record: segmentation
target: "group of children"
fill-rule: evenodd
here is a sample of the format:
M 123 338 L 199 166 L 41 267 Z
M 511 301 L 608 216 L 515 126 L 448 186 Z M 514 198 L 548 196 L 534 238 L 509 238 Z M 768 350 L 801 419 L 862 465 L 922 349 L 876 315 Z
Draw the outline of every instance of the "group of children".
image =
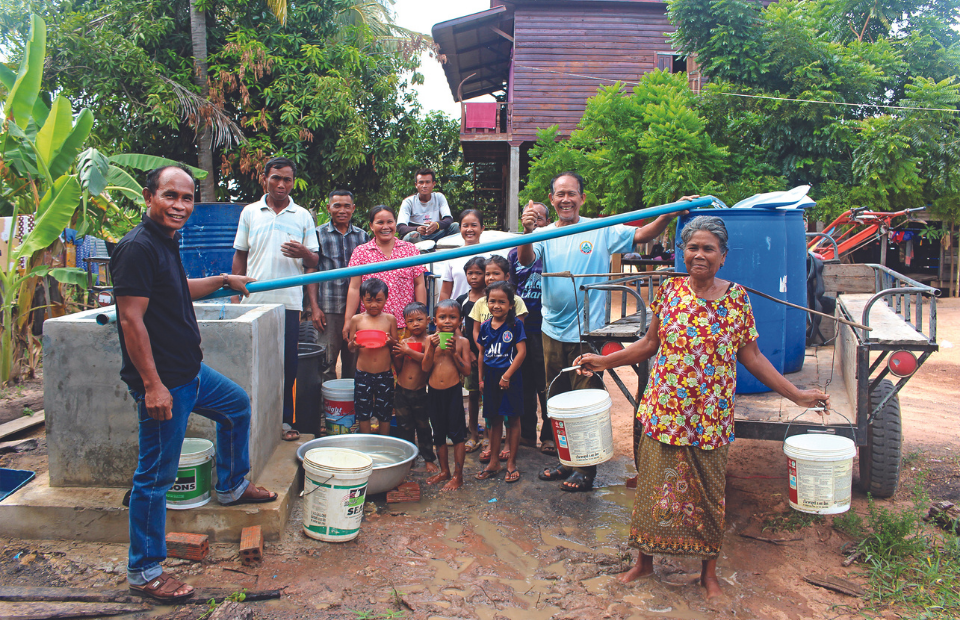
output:
M 478 480 L 495 479 L 501 470 L 500 460 L 506 460 L 506 481 L 511 483 L 521 479 L 516 463 L 523 406 L 521 367 L 526 353 L 525 334 L 522 319 L 527 307 L 507 279 L 510 264 L 502 256 L 475 257 L 463 267 L 470 290 L 456 300 L 446 299 L 436 304 L 433 321 L 437 331 L 428 336 L 430 319 L 425 305 L 416 301 L 404 307 L 407 337 L 399 338 L 394 317 L 381 311 L 390 293 L 384 281 L 370 277 L 359 288 L 365 311 L 351 318 L 348 347 L 357 353 L 354 406 L 361 433 L 371 431 L 373 418 L 378 419 L 381 434 L 389 434 L 391 415 L 396 414 L 399 436 L 413 443 L 415 435 L 428 472 L 436 474 L 426 480 L 430 485 L 446 481 L 441 491 L 454 490 L 462 486 L 465 455 L 481 446 L 478 428 L 481 399 L 489 443 L 479 457 L 485 467 L 475 475 Z M 386 334 L 386 342 L 361 345 L 357 340 L 357 331 L 376 330 Z M 469 394 L 469 426 L 465 418 L 462 390 L 465 386 Z M 454 469 L 450 471 L 447 438 L 453 443 Z M 505 425 L 507 443 L 501 451 L 501 436 Z

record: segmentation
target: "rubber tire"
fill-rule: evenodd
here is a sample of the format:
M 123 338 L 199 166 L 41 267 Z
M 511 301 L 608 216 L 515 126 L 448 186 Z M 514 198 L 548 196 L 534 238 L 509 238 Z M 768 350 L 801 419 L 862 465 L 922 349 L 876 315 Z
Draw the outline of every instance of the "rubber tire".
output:
M 317 344 L 318 342 L 318 330 L 311 320 L 300 322 L 299 331 L 299 338 L 298 342 L 302 343 Z
M 860 449 L 859 460 L 860 485 L 862 490 L 878 498 L 889 498 L 897 491 L 900 477 L 902 442 L 900 402 L 897 395 L 887 402 L 867 428 L 867 445 Z M 870 397 L 871 412 L 881 400 L 894 390 L 894 384 L 888 379 L 883 379 Z

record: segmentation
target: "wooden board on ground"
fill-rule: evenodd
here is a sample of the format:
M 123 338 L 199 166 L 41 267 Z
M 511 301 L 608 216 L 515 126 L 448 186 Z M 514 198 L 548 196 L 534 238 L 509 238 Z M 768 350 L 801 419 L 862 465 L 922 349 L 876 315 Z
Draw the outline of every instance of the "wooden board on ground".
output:
M 18 419 L 0 425 L 0 439 L 4 438 L 27 429 L 31 428 L 44 422 L 44 411 L 35 412 L 32 416 L 24 416 Z
M 852 320 L 864 323 L 873 329 L 868 335 L 871 342 L 876 342 L 882 344 L 901 345 L 909 347 L 911 345 L 925 345 L 929 343 L 928 339 L 907 322 L 899 315 L 883 300 L 876 301 L 871 308 L 868 321 L 863 321 L 863 312 L 872 294 L 843 294 L 838 297 L 838 302 L 844 309 Z
M 7 620 L 49 620 L 61 618 L 95 618 L 120 615 L 129 613 L 150 611 L 150 607 L 142 604 L 114 603 L 57 602 L 0 602 L 0 618 Z

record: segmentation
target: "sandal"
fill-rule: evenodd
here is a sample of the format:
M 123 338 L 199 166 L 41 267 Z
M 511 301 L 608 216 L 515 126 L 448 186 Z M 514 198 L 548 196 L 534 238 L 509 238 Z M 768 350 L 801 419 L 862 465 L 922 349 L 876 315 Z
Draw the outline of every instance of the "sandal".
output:
M 492 453 L 491 455 L 491 450 L 488 448 L 480 452 L 479 459 L 480 463 L 489 463 L 491 459 Z
M 471 438 L 465 442 L 465 447 L 466 453 L 471 453 L 475 451 L 480 448 L 480 442 L 477 441 Z
M 510 450 L 507 448 L 505 448 L 500 451 L 498 459 L 502 461 L 509 460 L 510 456 Z
M 557 456 L 558 452 L 555 444 L 553 440 L 546 440 L 541 443 L 540 452 L 543 454 L 550 456 Z
M 268 491 L 268 490 L 250 483 L 239 498 L 231 502 L 221 504 L 224 506 L 232 506 L 244 504 L 272 502 L 277 499 L 278 493 Z
M 520 474 L 519 470 L 507 470 L 505 480 L 508 483 L 514 483 L 520 480 Z
M 581 472 L 578 471 L 573 473 L 569 480 L 561 483 L 560 487 L 563 491 L 572 492 L 583 492 L 592 490 L 593 486 L 593 479 L 588 477 Z
M 136 595 L 141 596 L 148 597 L 161 602 L 168 603 L 178 602 L 186 599 L 194 595 L 195 590 L 192 590 L 186 594 L 174 595 L 182 586 L 189 585 L 178 580 L 166 572 L 161 575 L 142 585 L 129 584 L 129 590 Z
M 492 470 L 483 469 L 474 477 L 478 480 L 486 480 L 490 479 L 495 478 L 499 475 L 502 469 Z
M 538 478 L 542 480 L 549 481 L 563 480 L 569 477 L 574 471 L 561 464 L 553 469 L 546 469 L 538 473 Z

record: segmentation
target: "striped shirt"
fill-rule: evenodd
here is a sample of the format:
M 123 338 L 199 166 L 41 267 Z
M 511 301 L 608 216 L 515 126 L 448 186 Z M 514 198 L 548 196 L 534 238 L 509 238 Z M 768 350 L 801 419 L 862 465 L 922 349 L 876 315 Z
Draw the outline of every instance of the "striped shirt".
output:
M 248 252 L 246 275 L 261 281 L 300 275 L 304 272 L 302 259 L 286 258 L 281 252 L 281 245 L 291 240 L 299 242 L 315 253 L 320 249 L 315 231 L 317 225 L 309 212 L 292 201 L 277 214 L 266 204 L 265 196 L 259 201 L 248 205 L 242 210 L 233 249 Z M 242 299 L 242 303 L 255 304 L 277 303 L 285 306 L 287 310 L 303 310 L 303 287 L 289 287 L 275 290 L 254 293 Z
M 350 259 L 356 247 L 370 241 L 370 235 L 360 228 L 350 225 L 346 234 L 342 234 L 330 221 L 316 228 L 319 241 L 320 253 L 319 271 L 326 271 L 348 267 Z M 344 314 L 350 278 L 344 278 L 339 280 L 326 281 L 319 284 L 319 307 L 326 314 Z

